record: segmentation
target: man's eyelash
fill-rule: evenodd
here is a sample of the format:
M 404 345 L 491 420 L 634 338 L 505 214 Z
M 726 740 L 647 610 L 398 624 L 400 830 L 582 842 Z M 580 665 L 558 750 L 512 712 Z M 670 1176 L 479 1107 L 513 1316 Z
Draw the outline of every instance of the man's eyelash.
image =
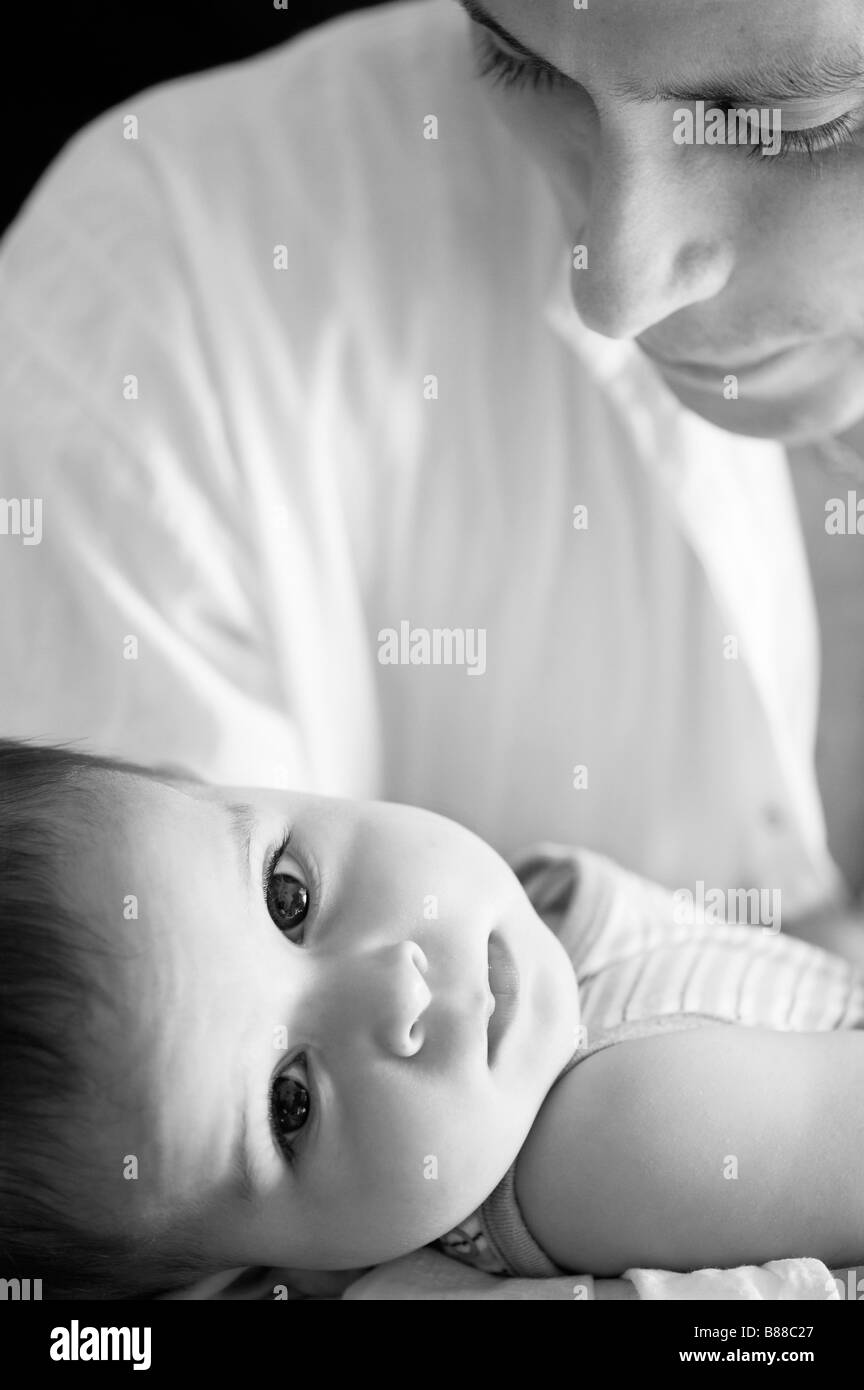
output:
M 762 159 L 783 158 L 792 155 L 803 155 L 812 160 L 816 154 L 837 151 L 853 142 L 859 130 L 858 121 L 850 114 L 845 114 L 823 125 L 800 130 L 782 132 L 779 148 L 775 155 L 766 152 L 767 145 L 756 143 L 748 152 L 751 157 Z
M 537 59 L 526 59 L 510 53 L 497 46 L 484 31 L 477 34 L 478 50 L 476 57 L 476 71 L 480 77 L 491 77 L 493 82 L 506 87 L 520 87 L 529 86 L 533 89 L 550 88 L 569 80 L 551 65 Z
M 570 80 L 551 65 L 536 59 L 525 59 L 501 49 L 483 32 L 477 38 L 476 70 L 479 76 L 491 78 L 493 83 L 508 88 L 550 89 Z M 766 154 L 766 146 L 756 142 L 748 151 L 748 156 L 760 159 L 774 159 L 799 155 L 813 159 L 816 154 L 835 152 L 853 142 L 859 128 L 853 115 L 845 114 L 819 127 L 782 132 L 779 148 L 775 154 Z

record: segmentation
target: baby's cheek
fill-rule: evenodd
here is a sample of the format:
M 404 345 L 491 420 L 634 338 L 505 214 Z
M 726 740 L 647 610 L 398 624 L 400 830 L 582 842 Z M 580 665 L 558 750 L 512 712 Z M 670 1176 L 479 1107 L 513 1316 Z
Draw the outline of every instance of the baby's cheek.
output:
M 393 1138 L 377 1162 L 366 1167 L 362 1184 L 357 1184 L 356 1200 L 351 1203 L 350 1223 L 355 1234 L 376 1243 L 385 1231 L 393 1238 L 391 1257 L 415 1249 L 440 1237 L 482 1203 L 497 1184 L 518 1149 L 519 1140 L 497 1108 L 486 1115 L 452 1114 L 451 1123 L 439 1125 L 437 1133 L 426 1132 L 419 1141 L 407 1132 Z

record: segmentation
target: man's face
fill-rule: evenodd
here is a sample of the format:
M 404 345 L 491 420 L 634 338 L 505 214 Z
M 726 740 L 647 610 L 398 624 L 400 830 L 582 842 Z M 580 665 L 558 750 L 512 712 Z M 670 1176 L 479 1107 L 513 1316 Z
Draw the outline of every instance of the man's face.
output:
M 567 0 L 481 0 L 482 7 L 460 0 L 472 15 L 478 62 L 500 117 L 548 173 L 571 245 L 587 247 L 587 265 L 572 271 L 572 299 L 584 324 L 607 337 L 635 339 L 685 405 L 722 427 L 743 434 L 795 441 L 847 429 L 864 415 L 864 6 L 856 0 L 590 0 L 584 9 Z M 700 99 L 707 109 L 778 111 L 783 146 L 772 156 L 750 144 L 679 143 L 685 107 L 697 119 Z M 484 17 L 518 41 L 519 49 L 489 29 Z

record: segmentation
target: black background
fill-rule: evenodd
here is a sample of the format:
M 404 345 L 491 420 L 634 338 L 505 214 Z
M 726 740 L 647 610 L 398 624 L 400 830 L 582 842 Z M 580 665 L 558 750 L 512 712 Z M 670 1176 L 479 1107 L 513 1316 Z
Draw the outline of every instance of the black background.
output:
M 18 10 L 3 8 L 0 26 L 3 149 L 4 155 L 0 202 L 0 231 L 5 227 L 43 171 L 73 133 L 104 110 L 132 95 L 165 80 L 242 59 L 286 41 L 306 29 L 350 10 L 368 8 L 381 0 L 287 0 L 287 9 L 274 9 L 272 0 L 175 0 L 104 0 L 41 4 L 38 0 L 18 0 Z
M 37 1377 L 59 1386 L 130 1383 L 134 1390 L 153 1384 L 207 1389 L 221 1383 L 243 1387 L 281 1387 L 284 1382 L 353 1384 L 362 1380 L 419 1379 L 420 1387 L 449 1379 L 461 1363 L 458 1345 L 482 1343 L 483 1376 L 489 1381 L 505 1380 L 516 1364 L 547 1383 L 561 1374 L 552 1370 L 556 1363 L 571 1370 L 567 1381 L 585 1379 L 587 1366 L 610 1385 L 632 1376 L 634 1382 L 654 1370 L 663 1385 L 682 1367 L 681 1352 L 724 1353 L 751 1349 L 775 1351 L 777 1362 L 718 1366 L 718 1385 L 751 1379 L 768 1385 L 777 1372 L 781 1354 L 811 1353 L 814 1361 L 791 1367 L 794 1383 L 850 1385 L 850 1366 L 860 1365 L 860 1314 L 856 1309 L 819 1302 L 784 1302 L 782 1307 L 711 1301 L 709 1308 L 675 1301 L 581 1304 L 560 1315 L 548 1314 L 542 1324 L 523 1323 L 519 1314 L 500 1325 L 491 1314 L 488 1322 L 471 1307 L 441 1315 L 415 1306 L 399 1309 L 398 1319 L 353 1306 L 323 1315 L 317 1301 L 267 1302 L 37 1303 L 6 1303 L 2 1312 L 3 1364 L 13 1368 L 10 1384 Z M 151 1328 L 151 1369 L 136 1373 L 129 1362 L 56 1362 L 49 1357 L 53 1327 L 70 1327 L 73 1318 L 81 1325 Z M 727 1342 L 694 1332 L 699 1329 L 737 1328 L 739 1335 Z M 694 1385 L 693 1363 L 687 1368 L 688 1384 Z M 445 1341 L 456 1358 L 448 1362 Z M 740 1336 L 742 1325 L 751 1329 L 747 1338 Z

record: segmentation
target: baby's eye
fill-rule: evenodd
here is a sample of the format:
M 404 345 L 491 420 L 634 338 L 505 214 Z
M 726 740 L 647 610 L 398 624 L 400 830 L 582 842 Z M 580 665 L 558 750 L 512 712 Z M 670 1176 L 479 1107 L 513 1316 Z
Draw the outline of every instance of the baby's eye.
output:
M 302 1129 L 306 1123 L 311 1109 L 311 1098 L 308 1089 L 293 1076 L 286 1072 L 277 1078 L 273 1084 L 271 1099 L 271 1119 L 275 1135 L 283 1150 L 291 1149 L 290 1136 Z M 304 1061 L 302 1056 L 296 1060 Z
M 306 917 L 308 909 L 308 889 L 294 876 L 277 872 L 273 875 L 268 890 L 268 905 L 276 925 L 282 930 L 289 930 L 300 924 Z
M 309 905 L 309 890 L 296 874 L 286 871 L 282 866 L 286 861 L 295 868 L 299 868 L 295 861 L 285 854 L 284 844 L 273 857 L 267 877 L 266 900 L 271 917 L 279 930 L 288 933 L 301 924 L 307 916 Z

